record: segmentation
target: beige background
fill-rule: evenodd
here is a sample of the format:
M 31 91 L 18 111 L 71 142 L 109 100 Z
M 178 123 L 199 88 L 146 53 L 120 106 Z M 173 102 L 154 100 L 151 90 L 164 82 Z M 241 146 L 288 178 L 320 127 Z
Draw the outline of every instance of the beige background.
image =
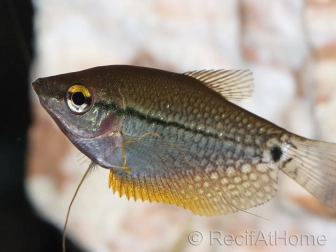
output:
M 100 65 L 115 64 L 127 64 L 147 66 L 179 72 L 204 69 L 224 69 L 247 68 L 253 70 L 255 87 L 253 97 L 238 104 L 246 109 L 271 121 L 288 130 L 303 136 L 336 143 L 336 0 L 285 0 L 167 1 L 49 0 L 35 0 L 37 13 L 35 19 L 37 57 L 31 73 L 32 80 L 41 77 L 79 70 Z M 90 251 L 224 251 L 228 249 L 235 251 L 336 251 L 336 212 L 326 208 L 285 175 L 280 174 L 280 188 L 275 198 L 266 204 L 247 211 L 271 220 L 270 222 L 242 212 L 225 216 L 213 217 L 195 216 L 190 212 L 174 206 L 129 200 L 113 195 L 107 186 L 108 170 L 100 168 L 85 181 L 74 203 L 67 232 L 78 245 Z M 30 144 L 26 183 L 27 192 L 38 213 L 58 227 L 62 229 L 69 202 L 88 164 L 86 158 L 76 150 L 43 110 L 32 91 L 32 107 L 34 122 L 30 130 Z M 223 235 L 243 235 L 253 230 L 266 234 L 278 232 L 279 236 L 309 234 L 327 236 L 326 246 L 286 246 L 280 239 L 277 246 L 265 246 L 264 242 L 251 246 L 232 246 L 210 245 L 210 231 L 221 231 Z M 188 241 L 188 233 L 199 230 L 205 237 L 199 246 L 192 246 Z

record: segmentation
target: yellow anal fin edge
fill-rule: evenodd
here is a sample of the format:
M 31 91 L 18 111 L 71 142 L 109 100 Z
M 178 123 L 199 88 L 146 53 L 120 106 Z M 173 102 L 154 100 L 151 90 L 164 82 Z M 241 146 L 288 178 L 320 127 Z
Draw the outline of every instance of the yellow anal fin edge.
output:
M 254 171 L 249 174 L 243 174 L 237 171 L 235 177 L 228 177 L 225 172 L 219 172 L 208 174 L 204 172 L 186 172 L 172 173 L 168 175 L 148 174 L 144 177 L 137 176 L 129 173 L 120 173 L 111 168 L 109 176 L 109 186 L 114 193 L 118 191 L 120 197 L 124 195 L 129 199 L 132 198 L 135 200 L 141 199 L 142 201 L 157 202 L 179 206 L 189 210 L 198 215 L 211 216 L 226 214 L 244 210 L 261 204 L 271 199 L 276 191 L 277 185 L 277 172 L 266 170 L 263 172 Z

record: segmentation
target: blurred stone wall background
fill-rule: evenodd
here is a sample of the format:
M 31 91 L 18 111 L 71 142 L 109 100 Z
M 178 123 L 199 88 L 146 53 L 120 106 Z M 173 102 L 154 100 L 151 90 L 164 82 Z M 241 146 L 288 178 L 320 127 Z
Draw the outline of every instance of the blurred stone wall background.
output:
M 280 0 L 170 1 L 166 1 L 42 0 L 35 0 L 36 15 L 35 20 L 37 56 L 31 74 L 31 79 L 110 64 L 127 64 L 147 66 L 179 72 L 204 69 L 215 69 L 250 68 L 254 74 L 255 91 L 253 97 L 237 104 L 299 135 L 325 141 L 336 142 L 336 0 Z M 243 212 L 220 217 L 201 217 L 174 206 L 129 200 L 113 195 L 107 186 L 108 170 L 100 168 L 85 181 L 75 201 L 69 220 L 68 235 L 83 248 L 89 251 L 221 251 L 228 249 L 215 243 L 210 247 L 209 232 L 215 230 L 234 235 L 243 234 L 247 231 L 257 231 L 296 234 L 327 235 L 326 246 L 291 246 L 280 241 L 278 246 L 267 246 L 263 243 L 253 246 L 230 246 L 231 251 L 336 251 L 336 213 L 325 207 L 285 175 L 280 175 L 278 194 L 267 204 L 247 211 L 271 220 L 261 219 Z M 43 217 L 62 229 L 68 205 L 79 182 L 89 163 L 70 143 L 39 104 L 36 96 L 32 92 L 32 108 L 34 122 L 30 130 L 30 145 L 27 165 L 26 188 L 29 196 L 36 209 Z M 204 240 L 198 247 L 188 243 L 188 234 L 196 230 L 204 234 Z

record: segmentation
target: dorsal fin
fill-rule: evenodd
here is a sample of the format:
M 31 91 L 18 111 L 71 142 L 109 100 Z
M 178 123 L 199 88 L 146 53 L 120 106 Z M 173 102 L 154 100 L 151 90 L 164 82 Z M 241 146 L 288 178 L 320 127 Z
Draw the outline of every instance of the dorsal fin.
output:
M 215 91 L 219 93 L 228 100 L 233 101 L 239 101 L 246 98 L 250 97 L 253 91 L 253 83 L 252 72 L 248 70 L 201 70 L 197 71 L 190 71 L 183 74 L 190 76 L 199 80 L 207 86 Z

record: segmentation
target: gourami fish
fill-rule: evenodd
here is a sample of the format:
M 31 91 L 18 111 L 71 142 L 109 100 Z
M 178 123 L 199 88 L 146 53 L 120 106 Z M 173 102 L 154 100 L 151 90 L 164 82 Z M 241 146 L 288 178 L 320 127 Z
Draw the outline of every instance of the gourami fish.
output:
M 291 133 L 239 107 L 231 102 L 249 97 L 253 91 L 252 74 L 247 70 L 207 70 L 188 72 L 181 74 L 143 67 L 115 65 L 98 67 L 87 70 L 38 79 L 32 85 L 39 97 L 41 104 L 54 120 L 62 131 L 79 150 L 91 159 L 92 163 L 110 169 L 109 184 L 113 191 L 130 198 L 173 204 L 191 210 L 194 214 L 210 216 L 225 214 L 247 209 L 261 204 L 271 199 L 277 190 L 277 175 L 280 170 L 296 181 L 308 191 L 331 208 L 336 209 L 336 145 L 307 139 Z

